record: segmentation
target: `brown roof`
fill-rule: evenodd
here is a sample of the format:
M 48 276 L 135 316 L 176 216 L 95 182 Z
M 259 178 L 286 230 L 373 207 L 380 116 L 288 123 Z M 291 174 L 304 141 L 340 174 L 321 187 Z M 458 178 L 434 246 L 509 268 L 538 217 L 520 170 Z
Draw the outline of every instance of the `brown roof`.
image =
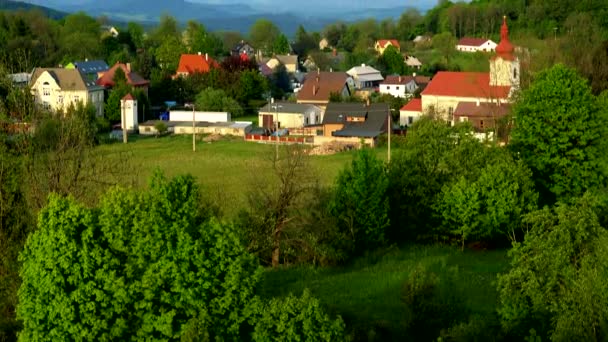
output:
M 79 70 L 75 69 L 53 68 L 36 68 L 33 73 L 31 79 L 31 84 L 35 83 L 38 78 L 45 72 L 49 72 L 55 80 L 62 90 L 79 90 L 85 91 L 91 88 L 97 87 L 95 82 L 90 82 L 86 81 L 82 74 Z
M 130 66 L 121 63 L 117 63 L 106 72 L 97 80 L 97 84 L 106 87 L 114 87 L 114 81 L 113 81 L 115 73 L 118 68 L 122 69 L 127 79 L 127 84 L 134 86 L 144 86 L 148 85 L 151 81 L 146 80 L 142 77 L 136 73 L 131 71 Z
M 480 46 L 489 40 L 490 39 L 478 38 L 464 37 L 459 40 L 458 45 L 467 46 L 473 46 L 477 47 Z
M 302 88 L 297 95 L 297 101 L 318 102 L 328 102 L 332 92 L 341 92 L 347 82 L 349 75 L 343 72 L 310 72 L 307 76 Z
M 391 75 L 387 76 L 382 84 L 406 84 L 413 80 L 414 80 L 416 84 L 421 85 L 425 85 L 429 83 L 430 81 L 430 77 L 424 76 L 402 76 Z
M 511 105 L 505 103 L 498 105 L 491 103 L 462 102 L 459 102 L 454 112 L 454 116 L 458 117 L 462 116 L 471 117 L 503 117 L 511 112 Z

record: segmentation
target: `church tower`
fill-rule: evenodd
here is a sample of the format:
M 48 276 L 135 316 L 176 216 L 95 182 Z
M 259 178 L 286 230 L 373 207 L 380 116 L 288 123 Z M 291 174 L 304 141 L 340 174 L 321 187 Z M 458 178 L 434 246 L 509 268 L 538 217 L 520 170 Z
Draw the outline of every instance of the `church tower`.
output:
M 505 15 L 503 18 L 503 23 L 501 29 L 501 39 L 495 50 L 497 54 L 490 59 L 490 86 L 510 86 L 514 88 L 519 88 L 520 72 L 520 61 L 514 53 L 514 48 L 509 39 L 509 33 Z

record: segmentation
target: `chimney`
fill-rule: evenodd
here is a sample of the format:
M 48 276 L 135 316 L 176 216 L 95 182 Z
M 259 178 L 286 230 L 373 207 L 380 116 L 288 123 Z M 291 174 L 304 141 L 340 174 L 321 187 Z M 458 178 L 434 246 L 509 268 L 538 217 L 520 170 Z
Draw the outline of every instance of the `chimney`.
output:
M 416 78 L 416 72 L 415 72 L 412 74 L 414 78 L 415 76 Z
M 208 53 L 205 53 L 205 60 L 208 61 Z
M 403 77 L 399 76 L 398 81 L 398 83 L 401 83 L 402 82 L 402 78 Z
M 85 58 L 85 62 L 88 62 L 88 58 Z
M 335 48 L 333 48 L 332 53 L 332 54 L 335 58 L 337 55 L 337 49 Z
M 320 73 L 320 69 L 318 66 L 317 71 L 317 77 Z
M 363 62 L 363 64 L 361 64 L 361 67 L 365 67 L 366 66 Z
M 478 98 L 476 101 L 476 106 L 479 107 L 480 105 L 480 101 Z
M 317 91 L 317 86 L 315 85 L 313 85 L 313 95 L 316 95 Z
M 370 107 L 370 100 L 369 95 L 366 99 L 366 106 L 369 107 Z
M 330 68 L 330 72 L 333 72 L 333 68 L 331 66 Z
M 126 63 L 126 67 L 129 73 L 130 71 L 131 73 L 131 63 Z

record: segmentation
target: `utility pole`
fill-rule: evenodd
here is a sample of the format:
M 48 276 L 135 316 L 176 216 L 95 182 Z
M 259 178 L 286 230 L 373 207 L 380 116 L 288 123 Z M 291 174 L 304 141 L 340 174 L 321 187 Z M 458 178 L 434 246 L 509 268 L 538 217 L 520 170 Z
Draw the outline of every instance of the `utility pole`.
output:
M 271 98 L 271 102 L 274 106 L 275 110 L 275 118 L 274 122 L 276 138 L 275 141 L 275 160 L 278 160 L 279 156 L 279 140 L 278 127 L 279 129 L 278 122 L 278 109 L 283 107 L 274 102 L 274 98 Z
M 192 146 L 193 152 L 196 152 L 196 139 L 195 120 L 195 106 L 193 102 L 192 105 L 192 131 L 193 129 L 192 136 Z
M 389 105 L 388 114 L 388 156 L 388 163 L 390 163 L 391 159 L 391 130 L 392 132 L 391 117 L 390 107 Z
M 126 102 L 123 98 L 121 101 L 122 123 L 123 133 L 123 143 L 127 145 L 128 139 L 126 117 L 126 113 L 125 105 L 126 107 Z

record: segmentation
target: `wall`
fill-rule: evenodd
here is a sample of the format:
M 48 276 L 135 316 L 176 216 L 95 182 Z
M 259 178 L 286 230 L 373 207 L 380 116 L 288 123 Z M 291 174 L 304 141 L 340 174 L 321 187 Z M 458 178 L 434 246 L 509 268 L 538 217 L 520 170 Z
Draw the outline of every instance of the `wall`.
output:
M 366 139 L 355 137 L 338 137 L 318 136 L 314 136 L 313 143 L 316 146 L 334 142 L 347 143 L 359 144 L 363 139 L 363 143 L 371 146 L 375 146 L 375 140 L 372 138 L 364 138 Z
M 67 108 L 71 104 L 76 105 L 79 101 L 86 105 L 89 101 L 89 93 L 85 90 L 65 91 L 60 88 L 53 77 L 47 72 L 43 72 L 32 86 L 31 90 L 37 104 L 42 105 L 47 104 L 50 110 L 57 111 Z M 49 95 L 44 95 L 44 90 L 45 88 L 49 90 Z M 103 104 L 103 90 L 100 96 L 100 100 Z M 43 85 L 46 81 L 49 85 Z
M 231 118 L 230 113 L 226 112 L 211 112 L 195 111 L 195 122 L 230 122 Z M 175 111 L 170 111 L 169 120 L 172 121 L 192 121 L 192 111 L 187 111 L 177 110 Z
M 474 98 L 460 97 L 444 96 L 426 95 L 422 95 L 422 112 L 425 113 L 431 109 L 431 107 L 434 108 L 435 112 L 440 115 L 443 120 L 452 121 L 452 119 L 449 115 L 449 108 L 452 108 L 452 112 L 455 110 L 459 102 L 474 102 L 478 101 L 481 103 L 487 103 L 496 102 L 496 99 L 482 98 Z M 506 102 L 506 99 L 501 99 L 501 101 Z
M 405 98 L 410 96 L 416 91 L 417 87 L 415 81 L 411 81 L 406 84 L 381 84 L 379 92 L 382 94 L 389 94 L 395 97 Z
M 300 113 L 301 114 L 295 113 L 284 113 L 260 112 L 259 115 L 259 123 L 263 123 L 263 115 L 271 115 L 273 120 L 273 125 L 276 124 L 275 121 L 279 121 L 279 128 L 300 128 L 304 126 L 305 119 L 305 115 Z
M 332 132 L 342 129 L 344 125 L 342 124 L 326 124 L 324 125 L 323 126 L 323 135 L 327 137 L 332 137 Z
M 422 113 L 421 112 L 411 111 L 400 111 L 400 125 L 403 126 L 408 126 L 410 125 L 409 121 L 409 117 L 412 117 L 413 121 L 412 123 L 418 120 L 419 120 L 422 115 Z

